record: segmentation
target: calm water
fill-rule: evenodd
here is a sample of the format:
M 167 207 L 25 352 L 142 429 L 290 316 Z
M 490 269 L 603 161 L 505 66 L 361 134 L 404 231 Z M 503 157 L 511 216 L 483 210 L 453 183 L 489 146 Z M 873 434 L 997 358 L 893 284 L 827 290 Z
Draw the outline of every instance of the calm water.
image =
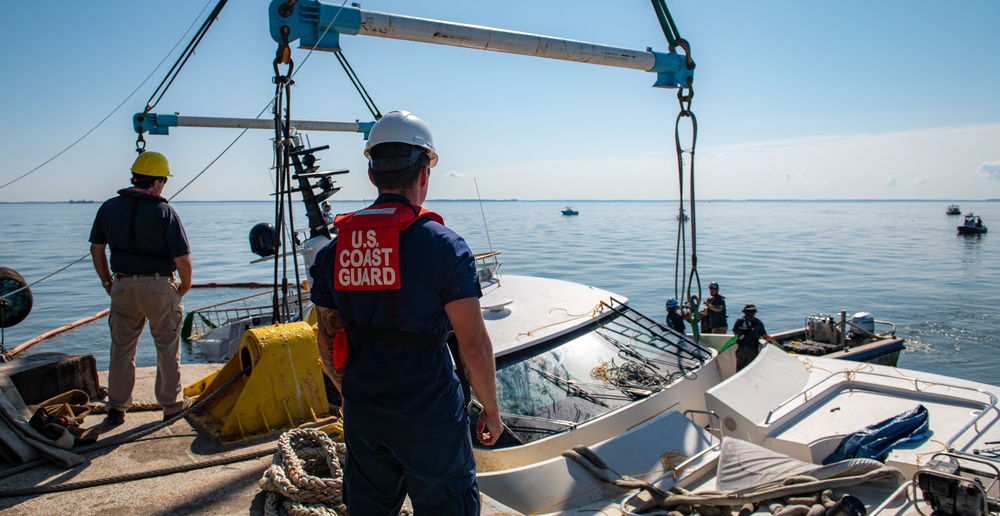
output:
M 751 301 L 771 332 L 801 327 L 808 314 L 869 311 L 878 319 L 895 322 L 908 347 L 899 361 L 901 367 L 937 372 L 1000 385 L 1000 374 L 994 363 L 1000 330 L 1000 202 L 963 202 L 962 211 L 978 213 L 994 231 L 983 236 L 957 236 L 955 228 L 963 217 L 945 216 L 946 202 L 706 202 L 697 205 L 698 259 L 702 285 L 718 281 L 732 313 Z M 665 298 L 674 296 L 675 202 L 574 202 L 580 216 L 561 216 L 561 202 L 483 202 L 443 202 L 428 202 L 426 206 L 442 214 L 447 224 L 465 236 L 475 251 L 501 250 L 502 273 L 541 275 L 589 284 L 628 296 L 637 310 L 661 318 Z M 106 309 L 108 301 L 87 255 L 89 227 L 99 204 L 0 204 L 0 265 L 18 270 L 30 284 L 83 256 L 87 258 L 33 287 L 35 306 L 30 316 L 18 326 L 2 330 L 7 349 L 46 331 Z M 247 237 L 250 226 L 273 219 L 273 206 L 267 202 L 179 203 L 175 204 L 186 225 L 193 250 L 196 283 L 272 281 L 273 264 L 252 264 Z M 99 368 L 106 368 L 109 343 L 106 318 L 33 347 L 28 353 L 51 351 L 95 354 Z M 199 288 L 185 297 L 185 307 L 196 308 L 246 292 Z M 155 355 L 147 331 L 140 344 L 139 365 L 154 365 Z M 196 347 L 183 344 L 183 362 L 204 362 Z M 362 208 L 361 201 L 334 202 L 335 213 Z

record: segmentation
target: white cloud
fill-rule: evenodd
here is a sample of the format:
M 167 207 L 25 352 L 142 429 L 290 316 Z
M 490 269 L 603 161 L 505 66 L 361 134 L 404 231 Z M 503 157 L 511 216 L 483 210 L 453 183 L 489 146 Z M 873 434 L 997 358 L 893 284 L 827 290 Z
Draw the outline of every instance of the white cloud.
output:
M 1000 180 L 1000 160 L 997 161 L 985 162 L 979 165 L 978 170 L 971 176 L 975 178 L 983 178 L 993 180 Z
M 801 184 L 805 182 L 802 175 L 796 172 L 785 172 L 784 176 L 786 181 L 795 184 Z
M 451 171 L 446 174 L 447 177 L 461 178 L 465 177 L 465 175 L 461 173 L 455 171 Z
M 933 128 L 877 134 L 846 134 L 804 137 L 732 144 L 701 149 L 703 158 L 698 163 L 699 193 L 702 198 L 737 198 L 854 199 L 877 198 L 890 194 L 894 198 L 925 198 L 929 195 L 942 198 L 1000 197 L 1000 161 L 990 161 L 996 158 L 996 142 L 1000 140 L 1000 124 L 977 125 Z M 743 187 L 745 180 L 762 187 L 754 192 Z M 959 181 L 964 176 L 970 181 Z
M 989 161 L 996 156 L 996 141 L 1000 141 L 1000 124 L 934 128 L 878 134 L 828 135 L 700 147 L 695 176 L 698 199 L 822 199 L 933 198 L 961 199 L 1000 197 L 1000 163 Z M 676 158 L 671 148 L 608 155 L 590 154 L 551 159 L 482 164 L 480 159 L 470 159 L 454 167 L 469 177 L 477 177 L 483 198 L 502 199 L 677 199 L 678 193 Z M 463 181 L 440 182 L 432 192 L 432 198 L 474 198 L 477 194 L 471 183 Z M 981 177 L 959 182 L 961 176 L 968 177 L 979 166 Z M 688 197 L 689 177 L 685 173 L 684 197 Z

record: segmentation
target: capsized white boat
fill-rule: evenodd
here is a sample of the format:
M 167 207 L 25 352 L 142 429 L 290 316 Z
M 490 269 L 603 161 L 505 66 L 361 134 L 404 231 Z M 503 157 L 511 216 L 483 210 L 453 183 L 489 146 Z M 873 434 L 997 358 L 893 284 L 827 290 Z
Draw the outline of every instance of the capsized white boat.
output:
M 672 508 L 671 491 L 702 493 L 726 492 L 726 497 L 763 508 L 762 501 L 787 478 L 806 474 L 817 482 L 796 488 L 798 493 L 821 486 L 837 486 L 827 503 L 855 504 L 854 510 L 913 515 L 958 503 L 994 503 L 1000 455 L 1000 417 L 996 405 L 999 387 L 868 363 L 790 354 L 768 345 L 750 366 L 736 374 L 732 347 L 721 353 L 665 328 L 628 307 L 625 299 L 597 288 L 551 279 L 500 275 L 496 264 L 484 277 L 483 311 L 497 354 L 497 382 L 505 433 L 497 446 L 476 448 L 480 490 L 493 499 L 524 514 L 635 514 L 641 506 L 653 504 L 662 515 Z M 868 458 L 823 465 L 845 437 L 920 406 L 928 411 L 928 436 L 890 449 L 884 463 Z M 984 486 L 960 478 L 972 470 Z M 941 484 L 950 495 L 931 494 Z
M 836 485 L 830 504 L 850 495 L 845 503 L 861 503 L 860 512 L 903 515 L 931 514 L 988 514 L 997 512 L 997 478 L 1000 474 L 1000 417 L 996 405 L 1000 388 L 939 375 L 820 357 L 800 357 L 768 345 L 749 367 L 698 394 L 676 399 L 663 410 L 649 410 L 646 420 L 622 422 L 616 434 L 595 443 L 583 438 L 576 441 L 586 447 L 568 447 L 558 456 L 522 457 L 494 470 L 480 471 L 479 480 L 482 492 L 524 514 L 636 514 L 639 507 L 652 506 L 662 515 L 681 501 L 690 508 L 693 503 L 676 493 L 696 493 L 705 505 L 726 506 L 737 512 L 746 502 L 754 509 L 767 510 L 766 496 L 787 478 L 804 473 L 824 481 L 815 486 Z M 844 437 L 919 406 L 927 409 L 929 429 L 924 438 L 891 448 L 882 463 L 868 459 L 835 463 L 835 478 L 816 477 L 826 457 L 836 450 Z M 776 464 L 800 464 L 782 474 L 774 473 Z M 651 397 L 634 404 L 665 406 Z M 745 469 L 737 483 L 732 480 L 732 469 Z M 680 393 L 687 378 L 671 388 Z M 502 451 L 478 451 L 477 458 Z M 716 369 L 709 362 L 698 374 Z M 766 461 L 761 458 L 762 450 L 774 456 Z

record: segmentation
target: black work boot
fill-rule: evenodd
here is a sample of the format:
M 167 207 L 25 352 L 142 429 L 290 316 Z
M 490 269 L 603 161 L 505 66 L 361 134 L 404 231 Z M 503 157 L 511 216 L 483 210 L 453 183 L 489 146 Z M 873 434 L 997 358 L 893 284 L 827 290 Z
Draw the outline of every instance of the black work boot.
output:
M 105 419 L 105 423 L 115 426 L 123 424 L 125 420 L 125 412 L 114 408 L 108 410 L 108 412 Z

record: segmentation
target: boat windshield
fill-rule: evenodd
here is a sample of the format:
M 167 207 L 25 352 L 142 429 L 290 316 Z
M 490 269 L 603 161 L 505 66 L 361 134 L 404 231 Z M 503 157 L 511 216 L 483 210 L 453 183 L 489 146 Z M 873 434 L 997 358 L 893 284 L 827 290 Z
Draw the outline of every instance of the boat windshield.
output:
M 712 356 L 709 350 L 626 307 L 619 307 L 620 311 L 599 322 L 551 343 L 539 345 L 512 356 L 500 358 L 497 365 L 497 389 L 502 418 L 512 439 L 505 440 L 507 445 L 521 444 L 571 429 L 664 389 L 700 368 Z

